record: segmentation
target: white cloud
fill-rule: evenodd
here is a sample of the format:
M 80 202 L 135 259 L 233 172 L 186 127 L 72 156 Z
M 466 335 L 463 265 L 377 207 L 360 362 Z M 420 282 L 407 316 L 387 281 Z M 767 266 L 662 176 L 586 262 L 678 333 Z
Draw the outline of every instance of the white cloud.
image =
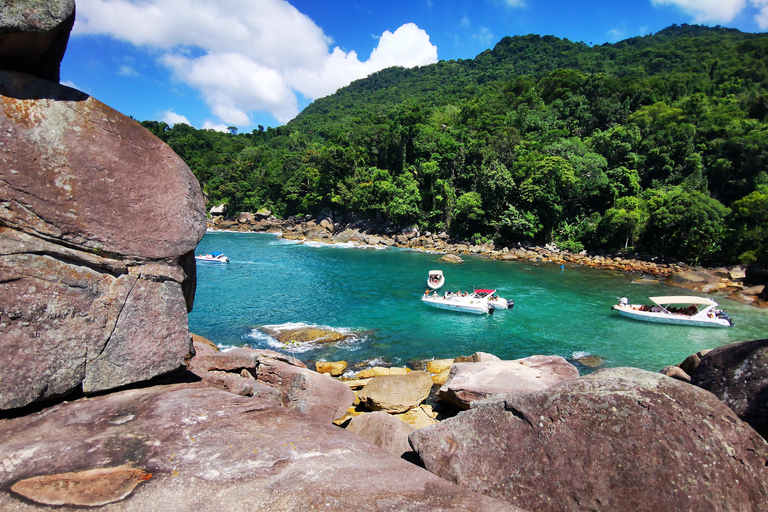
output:
M 306 97 L 314 99 L 330 94 L 354 80 L 363 78 L 376 71 L 393 66 L 412 67 L 437 62 L 437 48 L 430 44 L 428 34 L 414 24 L 408 23 L 397 29 L 394 33 L 386 31 L 381 35 L 378 45 L 372 52 L 368 61 L 360 61 L 355 51 L 347 53 L 336 47 L 323 61 L 320 69 L 306 68 L 298 69 L 285 73 L 286 80 L 289 86 Z
M 607 34 L 613 41 L 618 41 L 625 38 L 626 32 L 626 31 L 623 26 L 622 28 L 615 28 L 608 31 Z
M 757 22 L 760 29 L 764 30 L 768 29 L 768 0 L 750 0 L 750 3 L 759 10 L 755 17 L 756 22 Z
M 121 65 L 117 73 L 122 76 L 132 77 L 135 76 L 139 76 L 139 74 L 132 66 L 126 65 Z
M 172 126 L 176 124 L 186 124 L 192 126 L 188 119 L 184 116 L 176 113 L 171 110 L 168 110 L 162 113 L 160 120 Z
M 472 34 L 472 39 L 485 46 L 490 47 L 497 41 L 497 37 L 489 29 L 485 27 L 481 27 L 479 32 Z
M 345 52 L 338 48 L 329 49 L 332 41 L 313 21 L 284 0 L 229 0 L 225 2 L 206 0 L 78 0 L 76 22 L 72 36 L 88 34 L 107 35 L 159 53 L 159 61 L 172 71 L 175 78 L 198 91 L 212 113 L 225 123 L 238 126 L 250 126 L 252 112 L 267 111 L 283 124 L 299 112 L 297 92 L 310 100 L 327 95 L 357 79 L 384 68 L 395 65 L 409 67 L 437 62 L 437 50 L 424 30 L 411 23 L 403 25 L 393 32 L 385 31 L 368 60 L 362 62 L 355 51 Z
M 747 0 L 650 0 L 654 6 L 665 5 L 669 5 L 676 6 L 685 12 L 693 16 L 694 23 L 722 23 L 729 22 L 746 7 Z
M 217 131 L 222 132 L 228 132 L 228 125 L 224 124 L 214 123 L 210 121 L 206 120 L 203 125 L 201 129 L 208 129 Z

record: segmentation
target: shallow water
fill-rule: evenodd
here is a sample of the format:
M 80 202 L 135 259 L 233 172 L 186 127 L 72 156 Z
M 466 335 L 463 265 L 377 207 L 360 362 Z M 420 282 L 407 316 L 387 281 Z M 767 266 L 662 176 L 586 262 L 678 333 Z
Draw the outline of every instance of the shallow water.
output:
M 400 249 L 363 249 L 346 245 L 299 244 L 260 233 L 207 232 L 195 254 L 220 251 L 230 257 L 230 264 L 198 262 L 195 307 L 189 315 L 190 330 L 221 345 L 276 349 L 306 360 L 346 360 L 351 364 L 375 359 L 378 364 L 399 365 L 428 358 L 451 358 L 483 350 L 507 360 L 538 354 L 559 355 L 570 359 L 587 354 L 603 357 L 608 367 L 631 366 L 653 371 L 679 363 L 691 353 L 729 343 L 768 337 L 768 311 L 712 296 L 734 318 L 735 327 L 724 329 L 651 324 L 621 317 L 609 309 L 623 295 L 632 303 L 646 303 L 648 296 L 693 293 L 656 283 L 633 284 L 638 275 L 560 264 L 504 262 L 466 255 L 462 264 L 439 263 L 440 255 Z M 439 292 L 494 287 L 500 296 L 514 300 L 515 308 L 490 315 L 477 315 L 438 310 L 420 302 L 431 269 L 443 269 L 447 283 Z M 337 344 L 285 346 L 257 329 L 262 326 L 316 325 L 356 334 L 352 339 Z

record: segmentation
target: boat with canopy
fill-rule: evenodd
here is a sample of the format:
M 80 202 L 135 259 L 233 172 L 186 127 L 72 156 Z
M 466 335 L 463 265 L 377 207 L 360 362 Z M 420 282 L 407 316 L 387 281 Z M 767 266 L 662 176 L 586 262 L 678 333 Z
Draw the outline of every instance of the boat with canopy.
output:
M 617 311 L 620 315 L 630 318 L 643 321 L 668 324 L 713 327 L 729 327 L 733 325 L 731 317 L 723 310 L 717 308 L 718 304 L 710 298 L 690 296 L 658 296 L 649 298 L 653 305 L 645 305 L 629 304 L 627 298 L 623 297 L 619 299 L 619 304 L 612 306 L 612 310 Z

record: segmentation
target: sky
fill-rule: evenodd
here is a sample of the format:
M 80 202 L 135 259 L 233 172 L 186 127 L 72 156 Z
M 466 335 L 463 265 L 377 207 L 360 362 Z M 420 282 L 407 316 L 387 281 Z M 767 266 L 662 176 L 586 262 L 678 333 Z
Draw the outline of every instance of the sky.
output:
M 61 67 L 61 83 L 75 88 L 140 121 L 149 120 L 188 124 L 197 128 L 225 131 L 232 126 L 240 132 L 286 124 L 312 101 L 389 66 L 412 67 L 456 59 L 472 59 L 506 36 L 534 34 L 555 36 L 595 46 L 655 33 L 673 24 L 697 24 L 735 28 L 745 32 L 768 32 L 768 0 L 289 0 L 76 0 L 76 20 Z

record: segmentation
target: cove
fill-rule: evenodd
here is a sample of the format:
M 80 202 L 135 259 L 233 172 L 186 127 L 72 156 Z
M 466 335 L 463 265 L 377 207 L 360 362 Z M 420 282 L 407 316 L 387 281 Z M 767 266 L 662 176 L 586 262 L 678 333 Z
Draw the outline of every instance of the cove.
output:
M 438 262 L 442 255 L 395 248 L 375 250 L 344 244 L 328 245 L 287 241 L 270 234 L 209 231 L 200 243 L 195 254 L 219 251 L 231 258 L 228 264 L 197 262 L 197 288 L 193 310 L 189 315 L 189 331 L 208 338 L 222 347 L 247 346 L 293 353 L 302 360 L 345 360 L 352 366 L 357 363 L 399 366 L 430 358 L 452 358 L 482 350 L 504 359 L 516 359 L 538 354 L 562 356 L 570 360 L 588 354 L 603 357 L 606 367 L 630 366 L 656 372 L 698 351 L 730 343 L 765 338 L 768 333 L 768 312 L 711 294 L 733 318 L 736 326 L 727 329 L 697 328 L 645 323 L 621 317 L 609 309 L 622 295 L 634 302 L 647 302 L 647 296 L 694 293 L 656 283 L 633 284 L 640 275 L 583 267 L 544 263 L 496 261 L 464 254 L 461 265 Z M 440 292 L 495 287 L 500 296 L 516 301 L 513 309 L 489 315 L 474 315 L 439 310 L 421 303 L 428 271 L 442 268 L 447 280 Z M 319 326 L 355 334 L 350 339 L 334 344 L 285 346 L 258 330 L 259 326 Z

